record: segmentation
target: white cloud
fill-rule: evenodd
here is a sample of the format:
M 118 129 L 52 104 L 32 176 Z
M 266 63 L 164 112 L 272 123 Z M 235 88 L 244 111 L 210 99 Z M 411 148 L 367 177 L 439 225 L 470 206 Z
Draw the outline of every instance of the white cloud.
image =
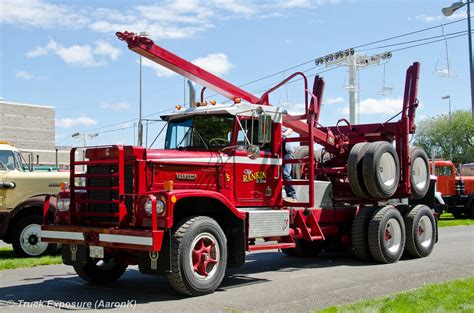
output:
M 34 75 L 28 72 L 23 70 L 20 70 L 16 72 L 16 77 L 19 78 L 26 80 L 30 80 L 34 78 Z
M 423 14 L 415 16 L 417 20 L 420 20 L 427 23 L 436 22 L 444 20 L 456 20 L 466 18 L 467 15 L 466 12 L 456 12 L 451 15 L 452 16 L 446 16 L 448 17 L 442 15 L 432 16 L 425 15 Z
M 342 97 L 330 98 L 330 97 L 325 101 L 324 102 L 329 105 L 333 104 L 342 103 L 344 102 L 344 99 Z
M 219 76 L 227 74 L 234 66 L 229 60 L 226 54 L 222 53 L 214 53 L 208 55 L 204 57 L 198 58 L 190 62 L 214 74 Z M 146 58 L 142 58 L 142 65 L 150 68 L 154 70 L 157 76 L 162 77 L 170 77 L 176 75 L 176 73 Z
M 80 28 L 86 25 L 89 19 L 86 14 L 77 8 L 70 6 L 58 5 L 39 0 L 2 0 L 0 6 L 0 23 L 19 25 L 25 25 L 34 27 L 49 28 L 60 26 L 64 26 L 72 28 Z
M 216 26 L 216 21 L 231 20 L 241 21 L 246 18 L 275 18 L 289 14 L 292 9 L 296 10 L 314 8 L 339 2 L 339 0 L 285 0 L 273 1 L 221 0 L 208 0 L 204 1 L 190 0 L 161 1 L 156 4 L 122 6 L 120 11 L 101 6 L 80 6 L 71 1 L 66 1 L 67 4 L 58 4 L 45 0 L 1 0 L 0 23 L 48 29 L 68 28 L 73 29 L 89 29 L 96 32 L 113 32 L 126 30 L 136 32 L 147 30 L 153 39 L 176 39 L 189 38 Z M 45 53 L 37 49 L 36 53 Z
M 51 39 L 45 47 L 37 47 L 31 50 L 26 53 L 27 57 L 31 58 L 49 55 L 51 53 L 57 55 L 65 62 L 69 64 L 83 66 L 85 67 L 98 66 L 106 64 L 105 58 L 107 57 L 114 61 L 120 53 L 120 52 L 117 48 L 113 47 L 110 43 L 102 41 L 98 41 L 94 43 L 95 47 L 88 45 L 74 45 L 67 47 Z M 97 60 L 96 56 L 102 57 Z
M 103 101 L 103 102 L 100 103 L 100 107 L 104 109 L 109 109 L 115 111 L 127 110 L 130 107 L 128 103 L 127 102 L 123 102 L 111 103 Z
M 87 127 L 92 126 L 97 124 L 97 122 L 95 119 L 85 116 L 80 116 L 82 117 L 72 118 L 67 118 L 55 119 L 55 124 L 57 127 L 68 128 L 79 126 L 83 126 Z
M 359 109 L 361 114 L 371 115 L 374 114 L 392 115 L 402 111 L 402 98 L 389 98 L 381 99 L 367 98 L 367 99 L 360 101 Z M 349 114 L 349 107 L 344 107 L 341 112 L 344 114 Z
M 222 53 L 215 53 L 213 54 L 209 54 L 208 56 L 196 59 L 191 62 L 196 65 L 216 75 L 223 75 L 228 73 L 234 66 L 229 60 L 226 54 Z
M 113 47 L 110 43 L 103 41 L 96 41 L 96 46 L 93 52 L 94 54 L 98 55 L 102 55 L 110 57 L 112 60 L 116 60 L 119 55 L 122 52 L 117 48 Z
M 158 77 L 170 77 L 176 75 L 176 73 L 152 61 L 146 58 L 142 58 L 142 66 L 150 68 L 155 71 L 155 72 Z

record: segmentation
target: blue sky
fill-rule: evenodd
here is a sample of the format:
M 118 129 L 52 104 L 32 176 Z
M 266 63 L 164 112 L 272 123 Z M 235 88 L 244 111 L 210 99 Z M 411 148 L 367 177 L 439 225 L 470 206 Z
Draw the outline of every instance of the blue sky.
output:
M 465 7 L 450 18 L 441 16 L 441 8 L 451 4 L 451 0 L 439 1 L 428 0 L 410 1 L 319 0 L 259 1 L 230 0 L 184 1 L 104 1 L 1 0 L 0 4 L 1 60 L 0 96 L 9 101 L 56 106 L 56 142 L 61 145 L 78 144 L 71 136 L 75 132 L 91 131 L 100 133 L 90 144 L 126 143 L 132 144 L 135 137 L 133 124 L 138 115 L 139 57 L 115 37 L 115 31 L 147 31 L 157 44 L 214 72 L 238 86 L 327 54 L 382 39 L 430 27 L 434 29 L 359 49 L 372 49 L 358 52 L 372 54 L 395 50 L 418 43 L 420 39 L 442 35 L 442 27 L 433 27 L 467 17 Z M 448 107 L 442 96 L 450 94 L 453 109 L 470 109 L 468 52 L 467 35 L 448 40 L 448 50 L 451 73 L 449 77 L 437 75 L 436 70 L 446 70 L 445 41 L 393 52 L 393 56 L 385 66 L 386 87 L 394 87 L 391 94 L 381 95 L 384 65 L 359 71 L 360 91 L 360 122 L 383 121 L 399 111 L 403 91 L 406 68 L 415 60 L 421 63 L 419 98 L 422 104 L 418 112 L 418 119 L 445 113 Z M 145 62 L 143 69 L 143 97 L 144 115 L 171 109 L 184 102 L 184 79 L 163 70 L 150 62 Z M 332 126 L 340 117 L 348 117 L 347 67 L 342 66 L 321 74 L 327 80 L 321 123 Z M 271 97 L 272 103 L 296 110 L 301 107 L 303 88 L 297 81 Z M 288 71 L 244 87 L 250 92 L 263 90 L 292 73 Z M 444 26 L 446 34 L 467 30 L 467 21 Z M 310 63 L 293 70 L 306 70 L 308 75 L 327 69 L 323 66 L 313 69 L 314 64 Z M 149 126 L 149 144 L 160 128 L 158 122 Z M 377 47 L 406 41 L 415 43 L 384 48 Z

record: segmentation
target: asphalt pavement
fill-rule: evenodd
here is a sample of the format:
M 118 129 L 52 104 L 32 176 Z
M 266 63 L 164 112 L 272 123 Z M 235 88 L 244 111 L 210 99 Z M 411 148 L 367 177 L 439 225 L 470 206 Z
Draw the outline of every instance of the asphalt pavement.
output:
M 175 293 L 170 287 L 166 278 L 142 275 L 136 268 L 130 268 L 120 280 L 112 285 L 100 287 L 92 286 L 84 282 L 76 276 L 72 268 L 64 265 L 55 265 L 4 271 L 0 271 L 0 311 L 13 312 L 48 312 L 55 308 L 73 310 L 103 309 L 108 311 L 137 312 L 167 311 L 172 312 L 214 312 L 247 311 L 272 312 L 279 311 L 305 312 L 338 304 L 344 304 L 423 286 L 424 284 L 444 281 L 474 275 L 474 226 L 440 228 L 440 239 L 430 257 L 419 259 L 402 259 L 398 263 L 383 265 L 358 261 L 349 253 L 327 253 L 320 257 L 312 259 L 289 257 L 279 252 L 268 252 L 252 253 L 247 256 L 247 263 L 242 269 L 229 272 L 221 287 L 214 294 L 193 298 L 183 297 Z

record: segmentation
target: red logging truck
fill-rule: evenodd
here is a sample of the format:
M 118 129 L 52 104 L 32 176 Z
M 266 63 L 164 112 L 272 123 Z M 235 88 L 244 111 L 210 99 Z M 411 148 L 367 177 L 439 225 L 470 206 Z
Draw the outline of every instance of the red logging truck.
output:
M 69 187 L 58 195 L 58 209 L 51 213 L 47 199 L 44 208 L 43 241 L 61 243 L 63 263 L 73 266 L 79 276 L 93 284 L 109 283 L 118 279 L 129 265 L 137 265 L 142 274 L 167 274 L 171 285 L 179 293 L 196 296 L 211 293 L 219 287 L 227 267 L 242 267 L 247 252 L 278 249 L 292 256 L 315 256 L 329 243 L 352 247 L 357 258 L 384 263 L 396 263 L 404 252 L 413 257 L 424 257 L 430 254 L 437 239 L 437 221 L 433 212 L 434 200 L 433 184 L 430 180 L 426 153 L 422 149 L 409 147 L 409 134 L 414 134 L 419 63 L 414 63 L 407 70 L 403 105 L 399 120 L 373 124 L 353 125 L 343 118 L 335 126 L 325 127 L 318 123 L 324 88 L 323 78 L 316 77 L 311 91 L 306 76 L 300 72 L 295 73 L 259 97 L 253 95 L 158 46 L 149 39 L 127 32 L 118 33 L 118 38 L 128 44 L 129 49 L 203 86 L 200 100 L 188 109 L 177 106 L 176 111 L 161 117 L 168 123 L 164 149 L 148 149 L 138 146 L 103 146 L 86 148 L 84 160 L 75 160 L 75 148 L 71 152 L 71 175 Z M 270 94 L 294 78 L 300 78 L 304 84 L 305 114 L 290 115 L 270 104 Z M 282 154 L 282 126 L 292 129 L 298 136 L 286 141 L 301 144 L 296 158 L 286 160 Z M 204 101 L 204 88 L 209 88 L 233 101 L 230 105 Z M 288 163 L 299 169 L 297 179 L 284 180 L 281 166 Z M 284 185 L 293 185 L 297 192 L 297 202 L 286 201 L 282 192 Z M 314 152 L 316 143 L 324 148 L 321 152 Z M 87 167 L 86 172 L 77 172 L 76 167 Z M 55 223 L 47 223 L 53 213 Z

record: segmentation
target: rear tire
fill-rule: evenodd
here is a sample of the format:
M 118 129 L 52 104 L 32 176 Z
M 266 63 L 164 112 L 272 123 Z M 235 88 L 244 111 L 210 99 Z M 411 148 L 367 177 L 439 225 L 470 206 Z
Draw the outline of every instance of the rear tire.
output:
M 348 161 L 348 174 L 349 184 L 353 192 L 357 197 L 362 198 L 366 198 L 368 195 L 367 188 L 365 187 L 363 175 L 363 159 L 368 148 L 370 144 L 366 142 L 362 142 L 364 143 L 359 143 L 353 146 L 349 154 Z
M 411 164 L 410 179 L 412 198 L 415 199 L 420 199 L 424 197 L 428 191 L 430 183 L 430 177 L 429 164 L 428 157 L 425 151 L 421 148 L 417 147 L 413 147 L 410 152 Z
M 214 219 L 204 216 L 186 218 L 174 231 L 172 236 L 171 257 L 171 273 L 168 274 L 168 278 L 171 285 L 177 292 L 185 295 L 196 296 L 212 293 L 218 288 L 224 277 L 227 261 L 227 244 L 226 237 L 220 226 Z
M 416 205 L 405 215 L 406 237 L 406 241 L 405 250 L 407 254 L 413 257 L 419 258 L 428 256 L 433 250 L 436 239 L 436 223 L 431 209 L 425 205 Z
M 79 277 L 90 283 L 95 285 L 99 285 L 108 284 L 114 282 L 120 278 L 124 273 L 127 268 L 127 265 L 120 264 L 116 262 L 113 258 L 107 258 L 103 260 L 96 260 L 89 257 L 86 264 L 78 264 L 73 266 L 75 270 Z
M 369 246 L 368 241 L 368 229 L 371 218 L 375 211 L 376 207 L 365 207 L 360 209 L 355 217 L 352 224 L 352 230 L 351 234 L 352 244 L 353 250 L 357 258 L 364 261 L 369 261 L 373 260 L 371 255 Z
M 393 263 L 398 261 L 403 254 L 405 242 L 405 228 L 403 219 L 399 211 L 394 206 L 388 205 L 379 210 L 373 215 L 369 224 L 368 237 L 369 246 L 371 254 L 375 260 L 381 263 Z
M 370 144 L 363 159 L 363 168 L 365 185 L 369 194 L 376 198 L 390 198 L 396 191 L 398 187 L 400 176 L 400 168 L 398 155 L 393 145 L 385 141 L 378 141 Z
M 42 216 L 38 215 L 31 215 L 22 218 L 12 227 L 14 227 L 12 239 L 12 244 L 15 254 L 20 257 L 36 257 L 45 255 L 54 254 L 57 250 L 57 246 L 56 244 L 41 242 L 41 232 Z

